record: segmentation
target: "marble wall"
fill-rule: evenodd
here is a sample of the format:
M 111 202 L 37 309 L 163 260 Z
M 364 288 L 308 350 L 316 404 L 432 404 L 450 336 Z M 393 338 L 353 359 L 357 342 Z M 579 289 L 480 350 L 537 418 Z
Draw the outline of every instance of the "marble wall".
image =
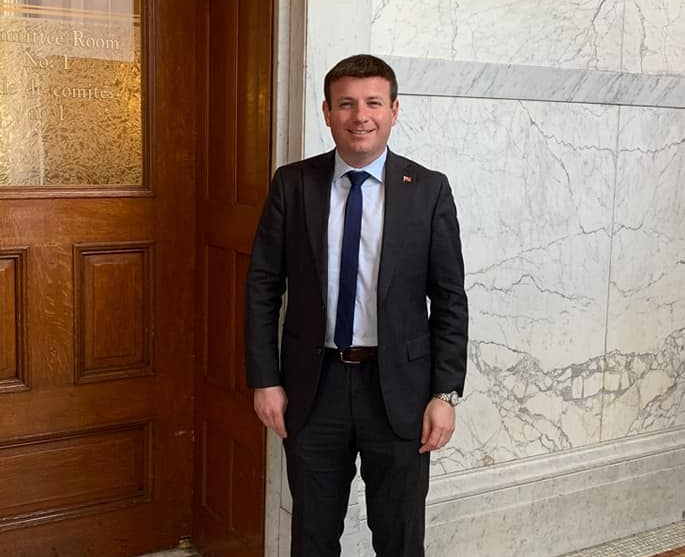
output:
M 617 145 L 617 164 L 610 278 L 608 291 L 606 369 L 604 384 L 603 438 L 607 439 L 685 424 L 685 110 L 631 107 L 622 109 Z
M 400 118 L 389 143 L 393 150 L 447 173 L 453 189 L 461 223 L 471 316 L 469 371 L 464 402 L 458 410 L 456 433 L 447 447 L 432 455 L 433 486 L 429 500 L 429 515 L 444 524 L 446 515 L 457 516 L 465 503 L 458 489 L 491 470 L 510 470 L 528 483 L 548 477 L 581 451 L 612 449 L 597 458 L 597 467 L 609 465 L 608 455 L 640 441 L 653 452 L 666 432 L 674 452 L 685 445 L 685 0 L 589 0 L 584 2 L 528 0 L 424 0 L 308 0 L 301 12 L 306 21 L 300 138 L 293 138 L 289 153 L 308 156 L 333 147 L 320 113 L 324 73 L 340 58 L 361 51 L 385 57 L 396 68 L 400 85 Z M 363 486 L 359 483 L 348 519 L 344 555 L 371 555 L 364 519 Z M 445 528 L 429 531 L 429 555 L 460 555 L 444 543 Z M 480 547 L 475 557 L 496 554 L 497 547 L 530 557 L 536 550 L 503 541 Z M 559 553 L 613 536 L 610 531 L 559 543 Z M 665 520 L 658 513 L 646 518 L 637 513 L 631 524 L 611 526 L 623 533 Z M 283 494 L 280 543 L 283 551 L 289 502 Z M 489 496 L 487 486 L 479 494 L 468 492 L 468 501 Z M 624 461 L 639 460 L 641 448 Z M 676 488 L 685 502 L 685 483 Z M 545 506 L 548 519 L 555 509 Z

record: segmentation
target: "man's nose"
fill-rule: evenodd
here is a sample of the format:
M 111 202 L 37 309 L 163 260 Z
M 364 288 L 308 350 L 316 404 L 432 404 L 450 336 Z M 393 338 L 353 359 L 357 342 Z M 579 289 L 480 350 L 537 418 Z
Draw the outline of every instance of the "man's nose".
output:
M 355 116 L 355 121 L 362 122 L 364 122 L 368 120 L 368 113 L 365 106 L 362 105 L 358 105 L 355 111 L 354 118 Z

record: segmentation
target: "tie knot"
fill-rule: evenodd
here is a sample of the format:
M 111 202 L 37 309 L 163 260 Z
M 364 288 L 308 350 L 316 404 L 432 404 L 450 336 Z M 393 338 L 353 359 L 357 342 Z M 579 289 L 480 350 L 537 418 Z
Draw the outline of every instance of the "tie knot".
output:
M 367 171 L 349 171 L 345 174 L 349 179 L 352 187 L 361 186 L 363 183 L 370 175 Z

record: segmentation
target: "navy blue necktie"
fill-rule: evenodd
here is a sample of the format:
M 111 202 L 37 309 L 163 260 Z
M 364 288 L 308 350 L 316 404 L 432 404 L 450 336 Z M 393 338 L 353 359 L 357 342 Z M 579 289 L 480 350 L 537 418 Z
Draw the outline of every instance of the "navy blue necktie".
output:
M 351 186 L 346 203 L 340 268 L 340 276 L 334 341 L 338 348 L 345 349 L 351 346 L 352 342 L 358 268 L 358 262 L 362 213 L 362 196 L 361 185 L 371 175 L 364 171 L 350 171 L 345 174 L 350 180 Z

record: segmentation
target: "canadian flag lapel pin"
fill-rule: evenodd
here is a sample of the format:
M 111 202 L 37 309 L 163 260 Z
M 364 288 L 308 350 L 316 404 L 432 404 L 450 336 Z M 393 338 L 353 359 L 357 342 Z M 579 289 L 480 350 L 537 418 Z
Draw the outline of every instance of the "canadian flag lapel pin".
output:
M 411 176 L 403 175 L 403 183 L 410 183 L 412 182 L 412 178 Z

